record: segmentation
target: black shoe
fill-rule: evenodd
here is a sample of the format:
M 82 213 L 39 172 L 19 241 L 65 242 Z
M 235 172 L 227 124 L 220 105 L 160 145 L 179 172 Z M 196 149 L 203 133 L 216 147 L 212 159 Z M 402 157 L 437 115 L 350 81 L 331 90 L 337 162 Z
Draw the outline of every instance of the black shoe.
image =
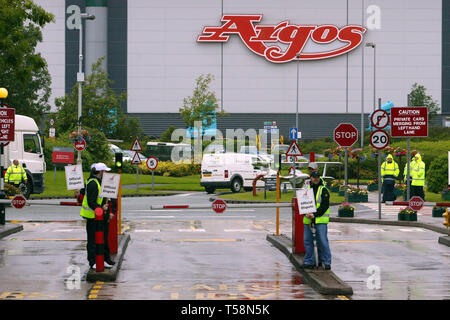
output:
M 302 265 L 303 269 L 314 269 L 314 265 L 304 264 Z
M 331 270 L 331 265 L 325 265 L 325 268 L 323 269 L 327 270 Z
M 105 259 L 105 263 L 111 266 L 115 265 L 115 262 L 110 259 Z

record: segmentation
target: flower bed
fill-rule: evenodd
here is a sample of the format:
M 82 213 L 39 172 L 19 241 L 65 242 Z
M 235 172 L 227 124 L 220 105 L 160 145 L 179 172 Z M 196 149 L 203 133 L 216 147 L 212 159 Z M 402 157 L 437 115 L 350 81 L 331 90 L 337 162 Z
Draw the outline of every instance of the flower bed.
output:
M 339 192 L 340 187 L 343 186 L 343 183 L 338 180 L 336 180 L 332 182 L 329 187 L 331 193 L 332 192 Z
M 417 221 L 417 211 L 415 211 L 409 207 L 408 207 L 401 209 L 399 213 L 398 214 L 398 220 L 401 221 Z
M 448 200 L 446 201 L 450 200 L 450 188 L 449 188 L 442 193 L 442 199 L 444 200 Z
M 369 181 L 367 189 L 369 192 L 373 191 L 377 191 L 378 189 L 378 183 L 376 179 Z
M 348 201 L 351 202 L 368 202 L 368 191 L 364 189 L 351 187 L 349 193 Z
M 341 217 L 354 217 L 354 213 L 355 207 L 352 206 L 348 203 L 344 203 L 338 207 L 338 216 Z
M 396 197 L 404 195 L 404 194 L 406 191 L 406 184 L 395 184 L 395 186 L 394 193 Z

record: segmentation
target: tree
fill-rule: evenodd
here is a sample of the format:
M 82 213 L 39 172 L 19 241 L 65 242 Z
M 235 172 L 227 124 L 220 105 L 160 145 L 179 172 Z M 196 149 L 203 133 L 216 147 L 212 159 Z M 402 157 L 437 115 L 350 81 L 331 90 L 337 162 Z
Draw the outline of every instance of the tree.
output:
M 48 102 L 51 92 L 51 79 L 48 70 L 47 62 L 40 54 L 35 52 L 37 44 L 42 41 L 42 29 L 46 24 L 54 21 L 54 15 L 47 12 L 41 7 L 35 4 L 30 0 L 0 0 L 0 64 L 1 68 L 0 75 L 0 85 L 8 90 L 7 104 L 16 109 L 16 113 L 33 117 L 39 124 L 45 112 L 50 109 Z
M 194 124 L 197 120 L 202 122 L 203 127 L 209 127 L 217 116 L 221 116 L 225 115 L 224 111 L 217 112 L 218 107 L 217 99 L 214 92 L 209 89 L 209 85 L 214 78 L 211 74 L 205 75 L 207 76 L 201 75 L 196 79 L 196 85 L 194 89 L 193 95 L 183 99 L 183 107 L 179 109 L 179 111 L 187 127 L 194 127 Z
M 429 119 L 436 117 L 440 109 L 439 105 L 436 100 L 435 100 L 430 96 L 426 94 L 426 89 L 424 86 L 414 83 L 411 90 L 410 95 L 410 102 L 411 106 L 416 107 L 426 106 L 428 109 L 428 115 Z
M 101 64 L 104 58 L 100 58 L 92 67 L 92 72 L 87 78 L 82 88 L 82 127 L 98 128 L 107 138 L 122 139 L 127 141 L 143 133 L 138 121 L 136 118 L 128 117 L 124 114 L 121 104 L 126 97 L 126 93 L 116 94 L 110 86 L 112 82 L 101 66 Z M 69 95 L 55 99 L 55 103 L 57 107 L 57 111 L 54 115 L 56 132 L 63 132 L 77 130 L 78 106 L 78 83 Z

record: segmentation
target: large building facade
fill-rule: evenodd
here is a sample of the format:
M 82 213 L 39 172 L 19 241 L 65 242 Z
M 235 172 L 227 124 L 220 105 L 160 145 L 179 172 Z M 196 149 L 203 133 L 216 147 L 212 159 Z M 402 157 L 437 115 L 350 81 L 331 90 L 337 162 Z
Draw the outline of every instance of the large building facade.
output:
M 442 0 L 328 0 L 306 1 L 284 0 L 277 1 L 259 0 L 238 1 L 234 0 L 64 0 L 34 0 L 55 15 L 55 23 L 45 27 L 43 34 L 44 40 L 38 48 L 47 60 L 52 78 L 53 99 L 72 91 L 77 79 L 79 31 L 75 22 L 79 12 L 94 12 L 96 20 L 83 22 L 85 27 L 85 61 L 93 61 L 92 57 L 105 55 L 105 65 L 117 92 L 128 92 L 124 108 L 129 115 L 139 118 L 146 134 L 158 136 L 171 125 L 181 128 L 186 127 L 178 112 L 185 98 L 193 94 L 196 79 L 201 75 L 211 74 L 215 77 L 210 87 L 216 94 L 219 105 L 228 115 L 217 119 L 217 128 L 223 131 L 227 128 L 262 128 L 267 121 L 275 122 L 282 135 L 288 135 L 289 128 L 296 126 L 296 110 L 299 114 L 298 123 L 303 139 L 330 136 L 335 126 L 341 122 L 351 122 L 360 129 L 362 119 L 366 128 L 369 114 L 381 99 L 382 103 L 392 101 L 395 106 L 405 106 L 413 83 L 425 85 L 428 94 L 438 101 L 442 114 L 434 121 L 436 125 L 450 125 L 450 51 L 450 3 Z M 256 31 L 263 32 L 255 26 L 279 27 L 279 32 L 258 43 L 266 48 L 277 45 L 281 53 L 286 55 L 309 31 L 297 27 L 332 25 L 315 39 L 311 31 L 300 51 L 306 56 L 315 52 L 329 52 L 345 46 L 348 42 L 331 34 L 348 26 L 364 26 L 362 42 L 348 53 L 321 60 L 291 59 L 287 61 L 272 61 L 250 46 L 240 25 L 233 23 L 228 26 L 229 40 L 201 42 L 199 36 L 209 35 L 204 27 L 221 27 L 227 22 L 226 16 L 260 16 L 260 20 L 251 22 Z M 375 43 L 375 48 L 366 46 L 365 43 Z M 348 33 L 359 34 L 356 29 Z

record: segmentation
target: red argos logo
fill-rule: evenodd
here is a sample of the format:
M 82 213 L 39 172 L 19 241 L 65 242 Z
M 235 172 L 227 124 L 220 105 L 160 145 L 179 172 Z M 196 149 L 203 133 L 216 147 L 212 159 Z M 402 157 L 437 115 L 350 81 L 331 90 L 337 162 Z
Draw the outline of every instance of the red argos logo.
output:
M 297 60 L 296 55 L 300 53 L 299 60 L 318 60 L 330 58 L 345 54 L 357 48 L 362 42 L 363 36 L 367 29 L 358 25 L 348 25 L 340 28 L 334 25 L 298 25 L 290 24 L 289 21 L 283 21 L 276 25 L 254 25 L 255 22 L 260 22 L 262 18 L 263 14 L 256 14 L 254 15 L 223 15 L 221 21 L 224 23 L 220 26 L 212 26 L 204 27 L 202 35 L 198 36 L 197 42 L 227 42 L 230 35 L 235 34 L 239 36 L 248 49 L 274 63 L 285 63 L 293 60 Z M 314 52 L 302 52 L 310 40 L 316 44 L 323 45 L 334 43 L 339 46 L 328 51 Z M 276 44 L 283 44 L 283 48 Z

